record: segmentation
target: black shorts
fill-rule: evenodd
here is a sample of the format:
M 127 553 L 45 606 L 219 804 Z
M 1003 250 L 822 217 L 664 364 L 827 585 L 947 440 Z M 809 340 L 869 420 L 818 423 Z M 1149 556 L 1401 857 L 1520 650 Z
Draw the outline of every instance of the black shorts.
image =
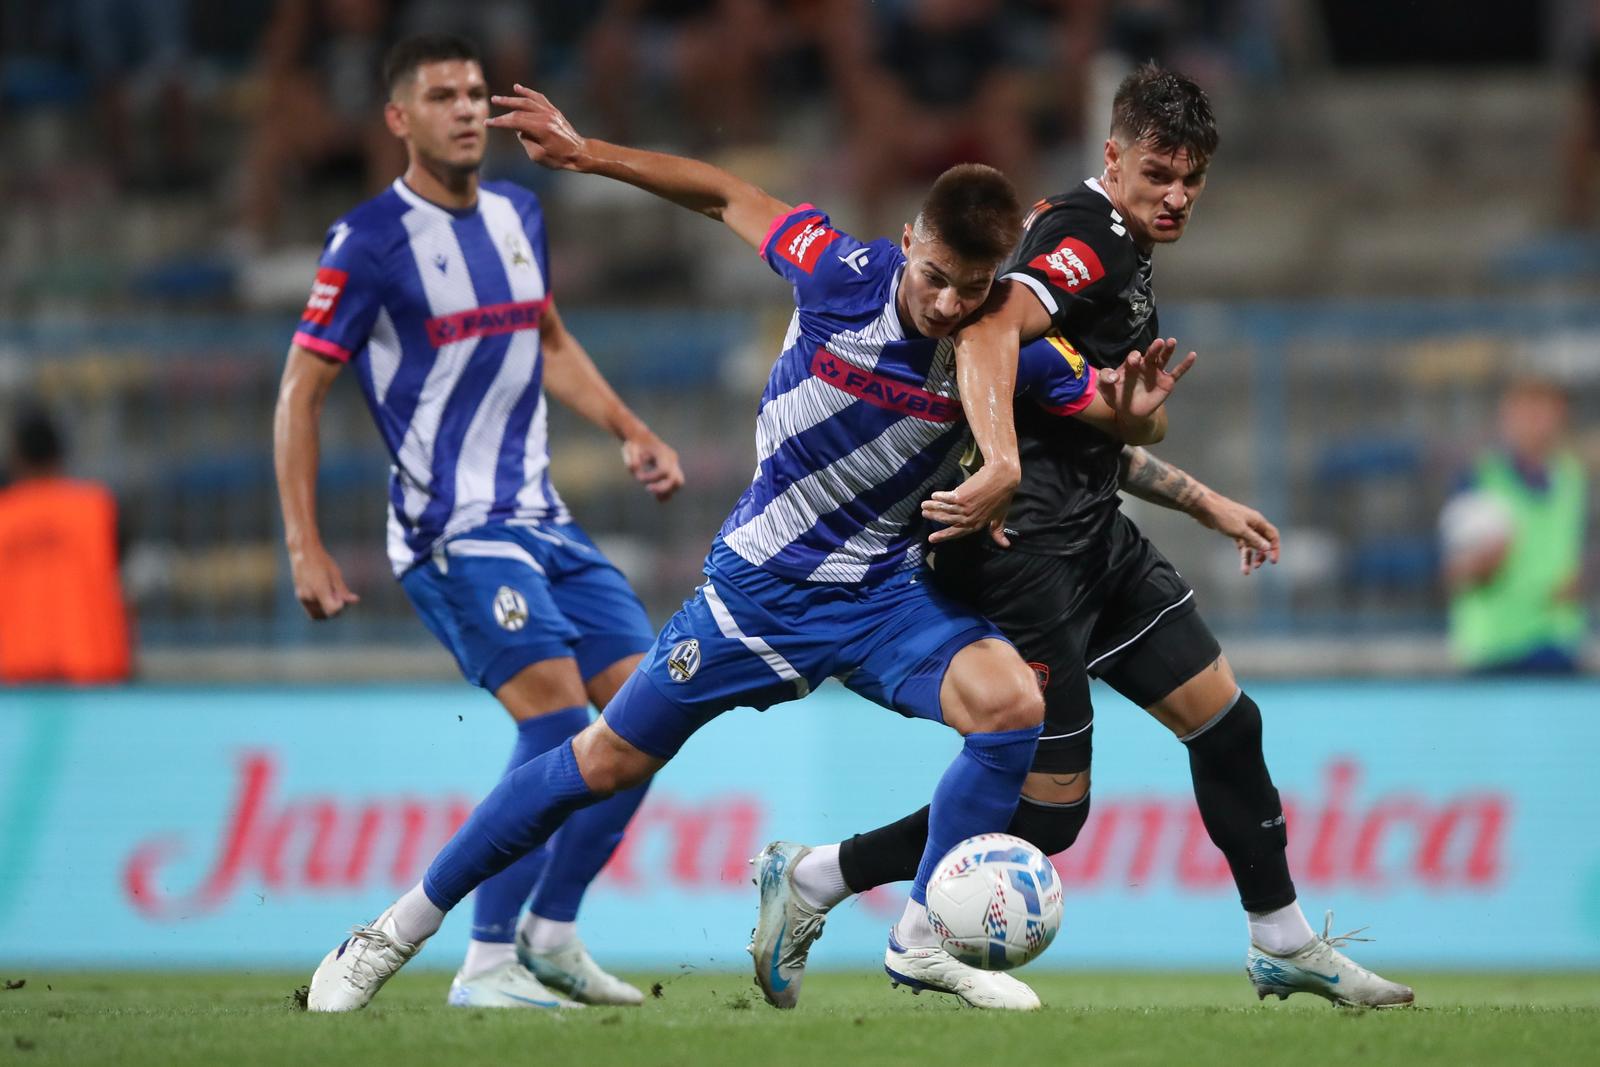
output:
M 1038 674 L 1046 703 L 1046 718 L 1033 770 L 1069 775 L 1089 769 L 1092 748 L 1092 708 L 1088 678 L 1097 676 L 1139 707 L 1151 707 L 1214 662 L 1221 654 L 1220 644 L 1197 612 L 1192 588 L 1126 516 L 1118 513 L 1103 539 L 1087 551 L 1071 556 L 1046 556 L 1003 550 L 975 536 L 938 549 L 933 558 L 935 579 L 941 587 L 972 604 L 999 627 Z

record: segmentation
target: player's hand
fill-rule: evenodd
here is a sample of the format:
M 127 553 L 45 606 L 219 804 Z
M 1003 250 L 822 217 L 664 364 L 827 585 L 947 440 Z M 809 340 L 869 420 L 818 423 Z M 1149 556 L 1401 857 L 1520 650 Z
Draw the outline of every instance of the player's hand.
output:
M 1121 366 L 1104 372 L 1100 380 L 1110 389 L 1102 392 L 1119 418 L 1144 419 L 1154 414 L 1164 403 L 1178 382 L 1194 364 L 1198 355 L 1191 350 L 1175 367 L 1170 363 L 1178 346 L 1174 338 L 1158 339 L 1150 343 L 1144 352 L 1131 351 Z
M 652 433 L 646 433 L 624 441 L 622 447 L 623 460 L 633 477 L 659 501 L 665 502 L 684 484 L 684 477 L 677 452 Z
M 1233 539 L 1238 547 L 1240 555 L 1241 574 L 1248 575 L 1268 562 L 1277 564 L 1280 554 L 1280 537 L 1278 529 L 1259 512 L 1239 502 L 1212 492 L 1210 500 L 1205 508 L 1194 513 L 1194 517 L 1203 525 Z
M 1010 542 L 1004 530 L 1004 521 L 1017 485 L 1016 477 L 1005 477 L 994 466 L 986 465 L 953 490 L 935 492 L 921 504 L 922 517 L 945 526 L 928 537 L 931 544 L 949 541 L 986 529 L 993 540 L 1002 547 L 1010 547 Z
M 551 169 L 577 170 L 586 152 L 586 141 L 559 110 L 542 94 L 517 84 L 513 96 L 492 96 L 493 105 L 508 109 L 505 113 L 490 118 L 486 125 L 514 132 L 529 158 L 535 163 Z
M 305 611 L 314 620 L 330 619 L 338 615 L 350 604 L 358 603 L 360 598 L 349 589 L 337 564 L 323 548 L 317 547 L 290 553 L 295 594 Z

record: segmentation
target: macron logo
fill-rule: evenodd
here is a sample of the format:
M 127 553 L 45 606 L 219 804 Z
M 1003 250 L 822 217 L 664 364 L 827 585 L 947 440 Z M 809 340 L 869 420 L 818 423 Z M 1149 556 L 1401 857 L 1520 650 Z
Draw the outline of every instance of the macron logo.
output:
M 349 236 L 352 230 L 349 224 L 341 221 L 334 226 L 329 239 L 325 254 L 329 256 L 335 254 L 340 247 Z
M 868 258 L 869 250 L 865 248 L 861 248 L 854 251 L 845 256 L 838 257 L 840 261 L 859 275 L 863 275 L 863 268 Z

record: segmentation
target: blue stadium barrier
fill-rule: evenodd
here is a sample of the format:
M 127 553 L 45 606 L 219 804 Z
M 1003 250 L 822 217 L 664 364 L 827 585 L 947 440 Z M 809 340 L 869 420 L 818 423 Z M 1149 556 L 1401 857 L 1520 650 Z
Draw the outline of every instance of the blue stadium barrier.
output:
M 56 967 L 284 967 L 308 972 L 330 944 L 416 881 L 431 854 L 496 777 L 511 735 L 507 720 L 490 698 L 458 684 L 323 688 L 135 688 L 107 691 L 14 690 L 0 693 L 0 959 Z M 1287 808 L 1297 886 L 1314 925 L 1331 906 L 1341 929 L 1368 924 L 1377 941 L 1359 954 L 1376 967 L 1600 967 L 1600 792 L 1593 787 L 1592 755 L 1600 746 L 1600 683 L 1327 683 L 1253 686 L 1265 715 L 1268 753 Z M 919 807 L 954 750 L 955 736 L 931 724 L 899 720 L 831 684 L 804 701 L 763 714 L 735 711 L 703 731 L 659 778 L 628 838 L 586 901 L 581 927 L 596 956 L 619 967 L 741 969 L 755 904 L 746 861 L 770 837 L 830 841 Z M 1068 895 L 1062 935 L 1036 967 L 1238 967 L 1243 962 L 1243 923 L 1230 879 L 1193 810 L 1184 751 L 1152 720 L 1101 688 L 1092 819 L 1078 845 L 1058 861 Z M 873 968 L 901 896 L 887 889 L 838 909 L 816 954 L 819 966 Z M 464 907 L 428 947 L 424 966 L 455 967 L 466 933 Z

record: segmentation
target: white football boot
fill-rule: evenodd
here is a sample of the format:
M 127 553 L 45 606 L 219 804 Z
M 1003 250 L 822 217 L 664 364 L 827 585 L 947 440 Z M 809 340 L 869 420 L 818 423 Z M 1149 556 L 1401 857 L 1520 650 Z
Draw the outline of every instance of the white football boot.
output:
M 584 1006 L 549 990 L 538 978 L 519 962 L 511 961 L 468 980 L 458 974 L 452 982 L 447 999 L 449 1005 L 459 1007 L 559 1010 Z
M 968 1004 L 977 1008 L 1022 1011 L 1038 1010 L 1042 1005 L 1033 990 L 1019 980 L 1003 972 L 981 970 L 962 963 L 941 946 L 903 947 L 891 928 L 884 966 L 893 987 L 904 985 L 919 994 L 923 989 L 953 994 Z
M 812 850 L 795 842 L 770 842 L 750 863 L 756 867 L 756 883 L 759 888 L 758 922 L 747 948 L 753 959 L 756 983 L 769 1004 L 781 1009 L 791 1009 L 797 1005 L 809 950 L 822 935 L 826 910 L 812 907 L 802 899 L 793 884 L 793 867 Z
M 1330 936 L 1332 914 L 1330 910 L 1325 916 L 1324 932 L 1294 952 L 1286 955 L 1273 954 L 1252 943 L 1247 953 L 1246 972 L 1260 1000 L 1275 993 L 1281 1000 L 1296 992 L 1313 993 L 1340 1005 L 1379 1008 L 1407 1006 L 1415 1001 L 1411 987 L 1387 980 L 1360 966 L 1339 951 L 1339 946 L 1351 941 L 1371 941 L 1355 936 L 1360 930 L 1344 935 Z
M 369 1003 L 387 980 L 417 953 L 426 939 L 413 944 L 398 939 L 392 906 L 370 924 L 353 927 L 349 937 L 325 957 L 312 976 L 307 999 L 307 1010 L 322 1012 L 347 1012 L 361 1009 Z
M 519 931 L 515 941 L 519 964 L 549 988 L 562 993 L 581 1004 L 635 1006 L 642 1003 L 644 995 L 638 988 L 606 972 L 593 961 L 581 941 L 575 937 L 564 946 L 546 953 L 534 952 L 524 933 Z

